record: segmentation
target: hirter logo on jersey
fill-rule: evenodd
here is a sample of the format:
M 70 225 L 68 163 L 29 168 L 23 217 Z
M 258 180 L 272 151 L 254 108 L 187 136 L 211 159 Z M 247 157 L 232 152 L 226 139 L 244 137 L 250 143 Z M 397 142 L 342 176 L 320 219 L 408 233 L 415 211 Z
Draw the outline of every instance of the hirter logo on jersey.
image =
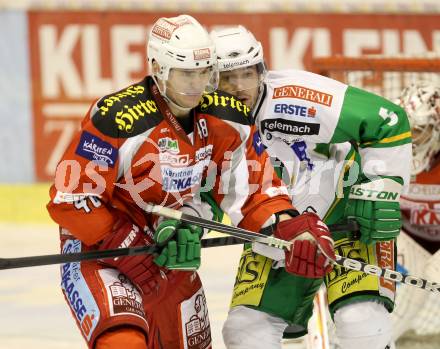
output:
M 273 99 L 286 98 L 295 98 L 299 99 L 306 100 L 316 103 L 330 107 L 332 104 L 333 95 L 329 94 L 316 90 L 310 89 L 306 87 L 294 85 L 285 85 L 287 86 L 282 86 L 274 89 L 273 95 Z
M 100 100 L 97 104 L 99 108 L 101 116 L 106 116 L 113 106 L 119 111 L 121 110 L 120 103 L 124 103 L 128 102 L 125 100 L 129 97 L 134 99 L 137 98 L 144 93 L 145 87 L 141 85 L 133 85 L 126 88 L 126 89 L 111 95 L 105 97 Z M 153 108 L 148 104 L 147 113 L 150 114 L 149 109 L 154 112 L 155 106 L 153 103 Z M 142 105 L 141 109 L 145 109 L 146 105 Z M 126 104 L 123 106 L 126 107 Z

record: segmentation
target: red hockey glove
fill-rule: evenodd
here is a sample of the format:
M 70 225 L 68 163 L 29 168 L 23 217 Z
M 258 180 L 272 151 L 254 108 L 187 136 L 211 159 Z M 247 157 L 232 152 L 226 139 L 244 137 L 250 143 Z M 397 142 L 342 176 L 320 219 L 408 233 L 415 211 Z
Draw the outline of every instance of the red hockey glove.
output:
M 336 259 L 333 247 L 333 240 L 327 226 L 322 222 L 316 214 L 308 212 L 291 219 L 280 222 L 277 226 L 274 235 L 279 238 L 294 242 L 289 250 L 285 250 L 285 267 L 287 272 L 309 278 L 320 278 L 332 270 L 332 265 L 330 261 Z
M 118 269 L 130 279 L 133 283 L 145 296 L 152 295 L 161 295 L 165 292 L 167 284 L 166 271 L 159 267 L 153 262 L 154 256 L 149 254 L 143 254 L 135 256 L 128 256 L 103 259 L 102 263 Z M 150 245 L 150 243 L 141 229 L 127 219 L 121 218 L 115 225 L 112 233 L 105 238 L 99 246 L 99 250 L 103 250 L 129 247 Z

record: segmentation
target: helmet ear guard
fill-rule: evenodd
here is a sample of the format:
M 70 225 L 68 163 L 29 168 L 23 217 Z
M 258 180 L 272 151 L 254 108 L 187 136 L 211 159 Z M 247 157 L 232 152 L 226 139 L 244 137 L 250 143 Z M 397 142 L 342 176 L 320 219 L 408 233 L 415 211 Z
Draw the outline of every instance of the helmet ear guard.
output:
M 398 102 L 405 110 L 408 116 L 413 134 L 413 155 L 412 174 L 416 175 L 425 170 L 428 170 L 433 159 L 440 150 L 440 88 L 429 82 L 425 81 L 421 81 L 408 87 L 403 90 Z

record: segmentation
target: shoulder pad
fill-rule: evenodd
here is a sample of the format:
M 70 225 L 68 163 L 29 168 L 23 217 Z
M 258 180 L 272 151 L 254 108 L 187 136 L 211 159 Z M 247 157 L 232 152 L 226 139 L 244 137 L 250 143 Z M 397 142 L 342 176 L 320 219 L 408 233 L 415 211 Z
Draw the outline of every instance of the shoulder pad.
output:
M 95 127 L 104 134 L 110 137 L 117 138 L 129 138 L 143 133 L 159 124 L 163 119 L 150 91 L 147 84 L 147 79 L 112 94 L 105 96 L 98 101 L 92 117 L 92 122 Z
M 225 92 L 219 90 L 209 94 L 203 95 L 196 109 L 196 113 L 202 113 L 207 114 L 226 120 L 235 122 L 246 125 L 251 125 L 251 112 L 249 108 L 235 97 Z

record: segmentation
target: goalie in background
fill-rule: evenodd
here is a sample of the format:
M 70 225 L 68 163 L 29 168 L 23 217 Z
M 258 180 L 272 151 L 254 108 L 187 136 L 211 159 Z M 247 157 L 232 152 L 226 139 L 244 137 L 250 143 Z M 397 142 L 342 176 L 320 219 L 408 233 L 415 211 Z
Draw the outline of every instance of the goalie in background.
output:
M 271 157 L 282 163 L 284 183 L 290 185 L 293 203 L 298 210 L 313 210 L 328 224 L 339 223 L 347 217 L 354 217 L 360 225 L 360 239 L 347 239 L 347 231 L 333 234 L 337 253 L 346 257 L 356 258 L 391 269 L 395 266 L 395 239 L 401 229 L 401 217 L 399 198 L 403 185 L 409 182 L 411 147 L 410 127 L 404 110 L 392 102 L 371 93 L 313 73 L 297 70 L 265 71 L 262 46 L 246 28 L 239 26 L 210 33 L 216 45 L 220 74 L 219 89 L 226 91 L 252 109 L 251 117 L 259 130 L 254 136 L 256 148 L 261 152 L 265 149 Z M 281 339 L 304 335 L 313 309 L 313 297 L 323 281 L 291 276 L 277 263 L 272 263 L 278 256 L 254 247 L 245 250 L 241 258 L 228 317 L 223 328 L 223 338 L 228 349 L 262 348 L 267 349 L 281 348 Z M 336 333 L 342 349 L 388 349 L 392 339 L 391 312 L 394 306 L 395 284 L 378 278 L 336 267 L 326 278 L 330 311 L 336 325 Z M 350 173 L 356 167 L 359 172 Z
M 398 263 L 402 271 L 428 279 L 440 280 L 440 129 L 440 87 L 426 81 L 420 81 L 406 88 L 402 93 L 399 99 L 399 103 L 406 111 L 410 122 L 413 139 L 413 154 L 410 186 L 408 192 L 402 195 L 401 204 L 403 219 L 403 227 L 398 239 Z M 403 286 L 398 288 L 396 300 L 396 308 L 393 314 L 394 328 L 394 336 L 396 340 L 406 332 L 412 330 L 417 335 L 425 335 L 440 334 L 440 302 L 437 294 L 426 293 L 422 290 Z

